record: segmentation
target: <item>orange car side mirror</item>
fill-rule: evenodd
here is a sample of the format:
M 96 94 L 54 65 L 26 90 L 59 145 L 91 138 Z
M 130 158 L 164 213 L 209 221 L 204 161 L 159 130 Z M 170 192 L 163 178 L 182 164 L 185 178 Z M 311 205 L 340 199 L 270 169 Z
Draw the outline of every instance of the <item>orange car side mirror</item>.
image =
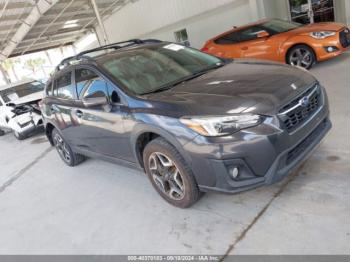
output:
M 257 35 L 258 38 L 262 38 L 270 36 L 270 34 L 266 31 L 260 31 Z

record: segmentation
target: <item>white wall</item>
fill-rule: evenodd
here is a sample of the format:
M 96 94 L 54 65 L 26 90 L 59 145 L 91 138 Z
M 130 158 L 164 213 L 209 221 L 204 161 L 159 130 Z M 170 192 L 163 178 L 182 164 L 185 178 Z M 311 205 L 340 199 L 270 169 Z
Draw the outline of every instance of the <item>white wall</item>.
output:
M 204 45 L 205 41 L 220 33 L 230 29 L 235 25 L 238 26 L 263 18 L 278 18 L 287 20 L 290 19 L 288 4 L 288 0 L 139 0 L 134 3 L 130 3 L 122 9 L 108 17 L 104 23 L 110 43 L 135 38 L 153 38 L 171 41 L 175 41 L 174 32 L 186 28 L 190 42 L 193 47 L 200 48 Z M 334 0 L 335 2 L 337 21 L 350 24 L 350 0 Z M 102 34 L 97 26 L 96 30 L 98 34 Z
M 115 13 L 108 18 L 104 22 L 108 37 L 110 42 L 114 42 L 134 38 L 157 38 L 163 40 L 175 41 L 174 32 L 186 28 L 192 46 L 199 48 L 202 47 L 205 41 L 219 33 L 231 29 L 233 25 L 240 25 L 253 21 L 250 6 L 251 0 L 140 0 L 135 3 L 128 5 L 118 12 Z

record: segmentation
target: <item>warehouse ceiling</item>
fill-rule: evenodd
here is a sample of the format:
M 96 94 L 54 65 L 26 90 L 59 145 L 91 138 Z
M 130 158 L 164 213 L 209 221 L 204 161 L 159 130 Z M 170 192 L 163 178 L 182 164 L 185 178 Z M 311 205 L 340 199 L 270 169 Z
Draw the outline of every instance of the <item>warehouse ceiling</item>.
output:
M 90 0 L 0 0 L 0 61 L 7 57 L 16 56 L 60 46 L 71 44 L 88 32 L 91 31 L 97 20 Z M 124 7 L 127 3 L 135 1 L 127 0 L 96 0 L 101 17 L 104 18 Z

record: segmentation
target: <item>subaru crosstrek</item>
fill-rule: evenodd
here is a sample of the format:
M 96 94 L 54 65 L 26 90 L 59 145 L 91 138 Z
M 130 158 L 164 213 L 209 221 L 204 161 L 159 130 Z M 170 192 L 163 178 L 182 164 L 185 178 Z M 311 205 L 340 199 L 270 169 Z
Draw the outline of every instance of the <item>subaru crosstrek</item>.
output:
M 301 69 L 282 64 L 252 60 L 224 60 L 178 44 L 153 40 L 131 40 L 86 51 L 62 61 L 47 84 L 42 108 L 47 137 L 67 165 L 75 166 L 88 157 L 96 157 L 139 168 L 145 171 L 156 191 L 168 202 L 182 208 L 188 207 L 198 200 L 202 192 L 211 191 L 234 193 L 278 182 L 304 161 L 331 128 L 327 97 L 324 87 L 309 73 Z

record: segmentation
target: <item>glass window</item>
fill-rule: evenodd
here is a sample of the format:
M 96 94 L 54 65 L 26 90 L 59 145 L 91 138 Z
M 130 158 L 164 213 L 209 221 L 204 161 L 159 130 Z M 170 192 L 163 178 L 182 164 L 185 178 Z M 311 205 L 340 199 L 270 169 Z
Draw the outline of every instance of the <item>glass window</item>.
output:
M 107 83 L 103 80 L 99 78 L 96 78 L 91 81 L 90 81 L 89 85 L 90 85 L 86 92 L 85 92 L 83 97 L 92 97 L 95 92 L 102 91 L 108 98 L 107 89 Z
M 46 86 L 46 93 L 48 96 L 52 96 L 53 95 L 52 86 L 52 82 L 48 82 L 48 84 Z
M 88 69 L 82 68 L 81 69 L 77 69 L 75 72 L 75 78 L 76 86 L 78 97 L 80 97 L 81 93 L 87 85 L 89 85 L 94 79 L 98 78 L 98 75 L 93 71 Z
M 232 32 L 225 35 L 213 41 L 217 44 L 223 44 L 221 45 L 227 44 L 231 44 L 238 43 L 239 41 L 238 35 L 236 31 L 234 32 Z
M 35 93 L 42 92 L 43 92 L 44 88 L 45 85 L 41 82 L 37 81 L 27 83 L 18 85 L 19 86 L 14 86 L 10 88 L 0 91 L 0 95 L 1 95 L 5 103 L 11 102 L 23 97 L 28 96 Z
M 290 22 L 282 20 L 277 19 L 273 19 L 273 20 L 268 21 L 260 25 L 260 28 L 267 31 L 268 33 L 272 35 L 281 33 L 289 31 L 297 28 L 303 25 L 294 22 Z
M 239 42 L 241 42 L 253 40 L 257 38 L 258 36 L 258 32 L 259 34 L 262 30 L 261 28 L 253 26 L 253 27 L 248 28 L 240 31 L 238 32 L 238 36 Z
M 155 91 L 169 85 L 173 84 L 198 73 L 212 69 L 219 66 L 224 65 L 221 59 L 181 45 L 170 43 L 165 44 L 147 46 L 123 52 L 114 52 L 102 57 L 98 61 L 106 71 L 107 71 L 120 83 L 132 92 L 138 94 L 143 94 Z
M 54 80 L 54 88 L 53 93 L 54 91 L 54 96 L 65 99 L 74 99 L 75 95 L 75 92 L 71 82 L 71 72 L 69 72 L 58 78 Z

